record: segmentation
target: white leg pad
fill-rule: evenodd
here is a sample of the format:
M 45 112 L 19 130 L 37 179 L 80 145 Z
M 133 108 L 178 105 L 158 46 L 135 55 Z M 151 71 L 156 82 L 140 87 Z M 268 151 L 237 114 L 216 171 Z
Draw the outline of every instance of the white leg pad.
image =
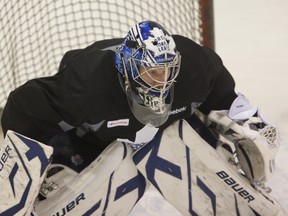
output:
M 167 201 L 182 213 L 182 215 L 279 215 L 285 215 L 284 211 L 277 201 L 271 197 L 266 197 L 261 193 L 253 188 L 247 178 L 243 177 L 237 172 L 237 168 L 224 159 L 226 157 L 221 155 L 201 138 L 190 126 L 186 121 L 180 120 L 169 127 L 162 133 L 157 134 L 154 140 L 135 153 L 133 160 L 140 172 L 154 185 Z
M 37 214 L 42 216 L 61 215 L 113 215 L 128 215 L 134 206 L 144 193 L 146 189 L 146 183 L 144 178 L 138 171 L 132 161 L 131 158 L 133 151 L 129 145 L 119 142 L 113 142 L 85 169 L 80 173 L 75 175 L 71 170 L 67 172 L 68 167 L 64 167 L 63 172 L 56 173 L 56 176 L 66 176 L 55 181 L 52 176 L 46 180 L 48 184 L 52 182 L 58 185 L 57 181 L 62 183 L 55 192 L 46 199 L 35 203 L 35 210 Z
M 12 131 L 8 131 L 5 138 L 4 143 L 0 145 L 0 215 L 25 215 L 32 211 L 34 201 L 38 194 L 41 183 L 42 183 L 53 152 L 53 148 L 36 141 L 28 138 Z

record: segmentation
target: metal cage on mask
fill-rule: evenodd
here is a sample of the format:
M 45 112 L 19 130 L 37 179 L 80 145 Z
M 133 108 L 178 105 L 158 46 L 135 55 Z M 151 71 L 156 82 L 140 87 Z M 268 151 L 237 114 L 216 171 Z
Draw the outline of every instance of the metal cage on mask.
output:
M 150 125 L 156 127 L 158 127 L 165 123 L 169 116 L 169 115 L 174 97 L 174 87 L 173 85 L 178 74 L 180 69 L 180 65 L 181 59 L 180 54 L 175 61 L 152 67 L 148 67 L 144 62 L 137 64 L 138 60 L 133 58 L 129 59 L 128 64 L 130 65 L 126 65 L 125 61 L 122 59 L 124 74 L 122 85 L 126 93 L 128 99 L 128 103 L 132 112 L 138 121 L 146 125 Z M 163 80 L 159 80 L 155 79 L 151 73 L 152 70 L 159 70 L 163 70 Z M 143 74 L 147 74 L 154 82 L 159 84 L 154 85 L 150 85 L 147 81 L 143 80 Z M 128 67 L 133 70 L 137 71 L 132 77 L 128 75 L 127 68 Z M 140 72 L 140 67 L 142 67 L 142 72 Z
M 161 112 L 161 102 L 164 101 L 169 92 L 169 90 L 173 84 L 179 72 L 180 66 L 180 55 L 175 58 L 172 62 L 154 65 L 149 64 L 145 61 L 140 61 L 134 58 L 129 59 L 128 63 L 130 64 L 130 69 L 135 71 L 130 78 L 128 78 L 127 82 L 130 82 L 132 89 L 136 91 L 142 98 L 144 105 L 149 107 L 155 111 Z
M 153 22 L 144 22 L 137 25 L 130 30 L 123 43 L 116 49 L 116 66 L 122 76 L 123 83 L 123 87 L 128 98 L 128 102 L 131 110 L 136 118 L 142 123 L 146 125 L 148 124 L 157 127 L 165 123 L 169 116 L 174 95 L 173 85 L 180 69 L 181 58 L 180 54 L 176 49 L 175 43 L 172 37 L 159 25 Z

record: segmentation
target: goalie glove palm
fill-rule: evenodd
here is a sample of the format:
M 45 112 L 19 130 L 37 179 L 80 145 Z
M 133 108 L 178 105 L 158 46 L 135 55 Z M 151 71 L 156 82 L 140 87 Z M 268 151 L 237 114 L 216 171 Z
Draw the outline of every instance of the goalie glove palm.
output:
M 248 101 L 243 95 L 239 95 L 233 103 L 229 111 L 212 111 L 208 117 L 214 126 L 217 132 L 230 141 L 235 145 L 236 152 L 239 163 L 246 176 L 251 180 L 255 182 L 262 183 L 266 181 L 273 174 L 275 167 L 274 161 L 278 148 L 278 132 L 276 128 L 268 123 L 263 117 L 257 108 L 250 105 Z

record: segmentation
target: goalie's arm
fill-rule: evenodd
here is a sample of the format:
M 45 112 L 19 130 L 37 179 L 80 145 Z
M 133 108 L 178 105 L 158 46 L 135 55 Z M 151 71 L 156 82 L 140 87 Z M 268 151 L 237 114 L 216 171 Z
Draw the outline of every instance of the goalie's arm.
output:
M 229 72 L 224 65 L 220 57 L 213 51 L 206 47 L 202 47 L 209 61 L 208 71 L 211 81 L 211 85 L 209 90 L 209 94 L 207 96 L 205 100 L 199 108 L 199 110 L 205 114 L 207 114 L 212 110 L 228 110 L 234 100 L 238 96 L 235 92 L 235 82 L 233 78 Z
M 58 124 L 60 120 L 58 113 L 54 110 L 45 94 L 36 86 L 32 82 L 27 82 L 27 83 L 10 93 L 6 104 L 4 108 L 2 117 L 1 122 L 4 135 L 6 134 L 7 130 L 12 130 L 28 137 L 42 142 L 47 144 L 53 135 L 63 131 Z

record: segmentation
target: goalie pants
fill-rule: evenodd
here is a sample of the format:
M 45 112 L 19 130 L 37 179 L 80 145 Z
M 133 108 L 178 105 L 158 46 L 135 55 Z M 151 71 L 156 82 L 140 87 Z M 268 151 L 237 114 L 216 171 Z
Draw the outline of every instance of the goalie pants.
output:
M 61 164 L 65 165 L 78 172 L 82 171 L 86 167 L 101 154 L 101 153 L 111 142 L 104 142 L 96 138 L 92 133 L 88 133 L 83 136 L 79 137 L 77 134 L 77 128 L 64 132 L 55 136 L 50 140 L 49 145 L 53 147 L 54 149 L 53 155 L 53 159 L 52 163 L 57 164 Z

